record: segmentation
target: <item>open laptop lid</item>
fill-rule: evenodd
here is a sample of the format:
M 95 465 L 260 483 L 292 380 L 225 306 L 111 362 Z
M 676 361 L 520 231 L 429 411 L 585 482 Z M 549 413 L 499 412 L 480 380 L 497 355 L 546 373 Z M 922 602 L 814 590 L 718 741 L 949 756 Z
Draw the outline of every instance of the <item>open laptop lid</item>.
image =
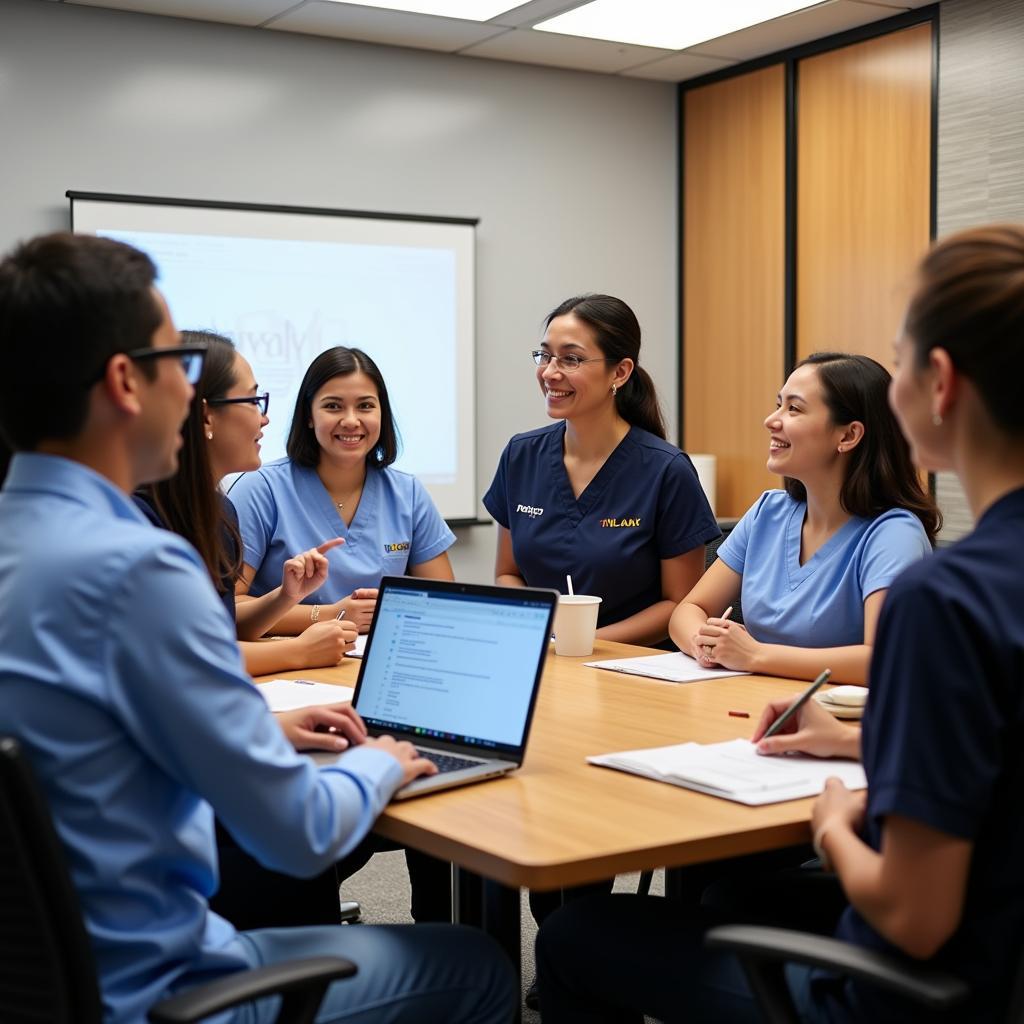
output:
M 488 586 L 401 577 L 383 577 L 352 702 L 372 732 L 385 732 L 434 747 L 471 753 L 522 762 L 546 655 L 558 596 L 556 591 Z

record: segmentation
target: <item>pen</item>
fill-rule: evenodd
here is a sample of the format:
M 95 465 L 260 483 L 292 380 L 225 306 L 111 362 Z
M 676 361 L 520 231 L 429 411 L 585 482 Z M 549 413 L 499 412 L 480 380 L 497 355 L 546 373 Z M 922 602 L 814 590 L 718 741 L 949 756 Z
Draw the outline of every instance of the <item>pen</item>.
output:
M 336 617 L 337 620 L 339 621 L 345 618 L 346 611 L 343 607 Z
M 764 734 L 763 739 L 775 735 L 796 713 L 830 677 L 831 673 L 830 669 L 824 669 L 813 682 L 797 699 L 787 710 L 776 719 Z

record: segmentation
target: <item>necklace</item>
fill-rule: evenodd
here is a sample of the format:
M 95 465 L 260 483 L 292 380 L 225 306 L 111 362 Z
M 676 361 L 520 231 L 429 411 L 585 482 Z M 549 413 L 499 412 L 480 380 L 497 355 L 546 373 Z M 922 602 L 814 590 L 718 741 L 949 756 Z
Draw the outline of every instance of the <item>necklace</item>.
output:
M 339 512 L 344 511 L 345 507 L 357 501 L 361 493 L 363 487 L 362 482 L 354 491 L 342 500 L 334 501 L 335 506 Z M 332 501 L 334 496 L 332 495 Z

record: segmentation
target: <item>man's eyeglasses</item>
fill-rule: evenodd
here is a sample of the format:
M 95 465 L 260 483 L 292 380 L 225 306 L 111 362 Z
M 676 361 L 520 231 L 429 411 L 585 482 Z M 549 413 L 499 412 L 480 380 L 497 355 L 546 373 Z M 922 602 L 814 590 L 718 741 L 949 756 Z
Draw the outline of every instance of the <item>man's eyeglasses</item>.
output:
M 208 399 L 206 401 L 209 406 L 217 406 L 237 404 L 251 404 L 257 406 L 262 416 L 266 416 L 269 408 L 269 391 L 262 394 L 239 397 Z
M 198 382 L 203 366 L 207 346 L 200 344 L 185 345 L 168 347 L 149 347 L 126 351 L 124 354 L 134 361 L 138 362 L 167 357 L 175 357 L 179 359 L 189 384 L 194 385 Z
M 554 362 L 557 368 L 567 373 L 572 373 L 576 371 L 585 363 L 598 361 L 605 362 L 611 361 L 604 357 L 584 358 L 574 354 L 570 354 L 562 356 L 556 356 L 547 350 L 535 350 L 531 354 L 534 361 L 538 366 L 545 367 Z

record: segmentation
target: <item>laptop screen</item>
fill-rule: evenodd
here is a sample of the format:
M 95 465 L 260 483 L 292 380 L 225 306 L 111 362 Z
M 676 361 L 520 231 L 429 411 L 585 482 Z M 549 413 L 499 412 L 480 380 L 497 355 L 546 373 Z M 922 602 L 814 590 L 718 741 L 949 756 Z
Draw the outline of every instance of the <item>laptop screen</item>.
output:
M 408 733 L 443 742 L 467 745 L 497 754 L 522 748 L 550 634 L 550 622 L 557 595 L 551 592 L 386 578 L 382 583 L 355 695 L 355 707 L 372 729 Z

